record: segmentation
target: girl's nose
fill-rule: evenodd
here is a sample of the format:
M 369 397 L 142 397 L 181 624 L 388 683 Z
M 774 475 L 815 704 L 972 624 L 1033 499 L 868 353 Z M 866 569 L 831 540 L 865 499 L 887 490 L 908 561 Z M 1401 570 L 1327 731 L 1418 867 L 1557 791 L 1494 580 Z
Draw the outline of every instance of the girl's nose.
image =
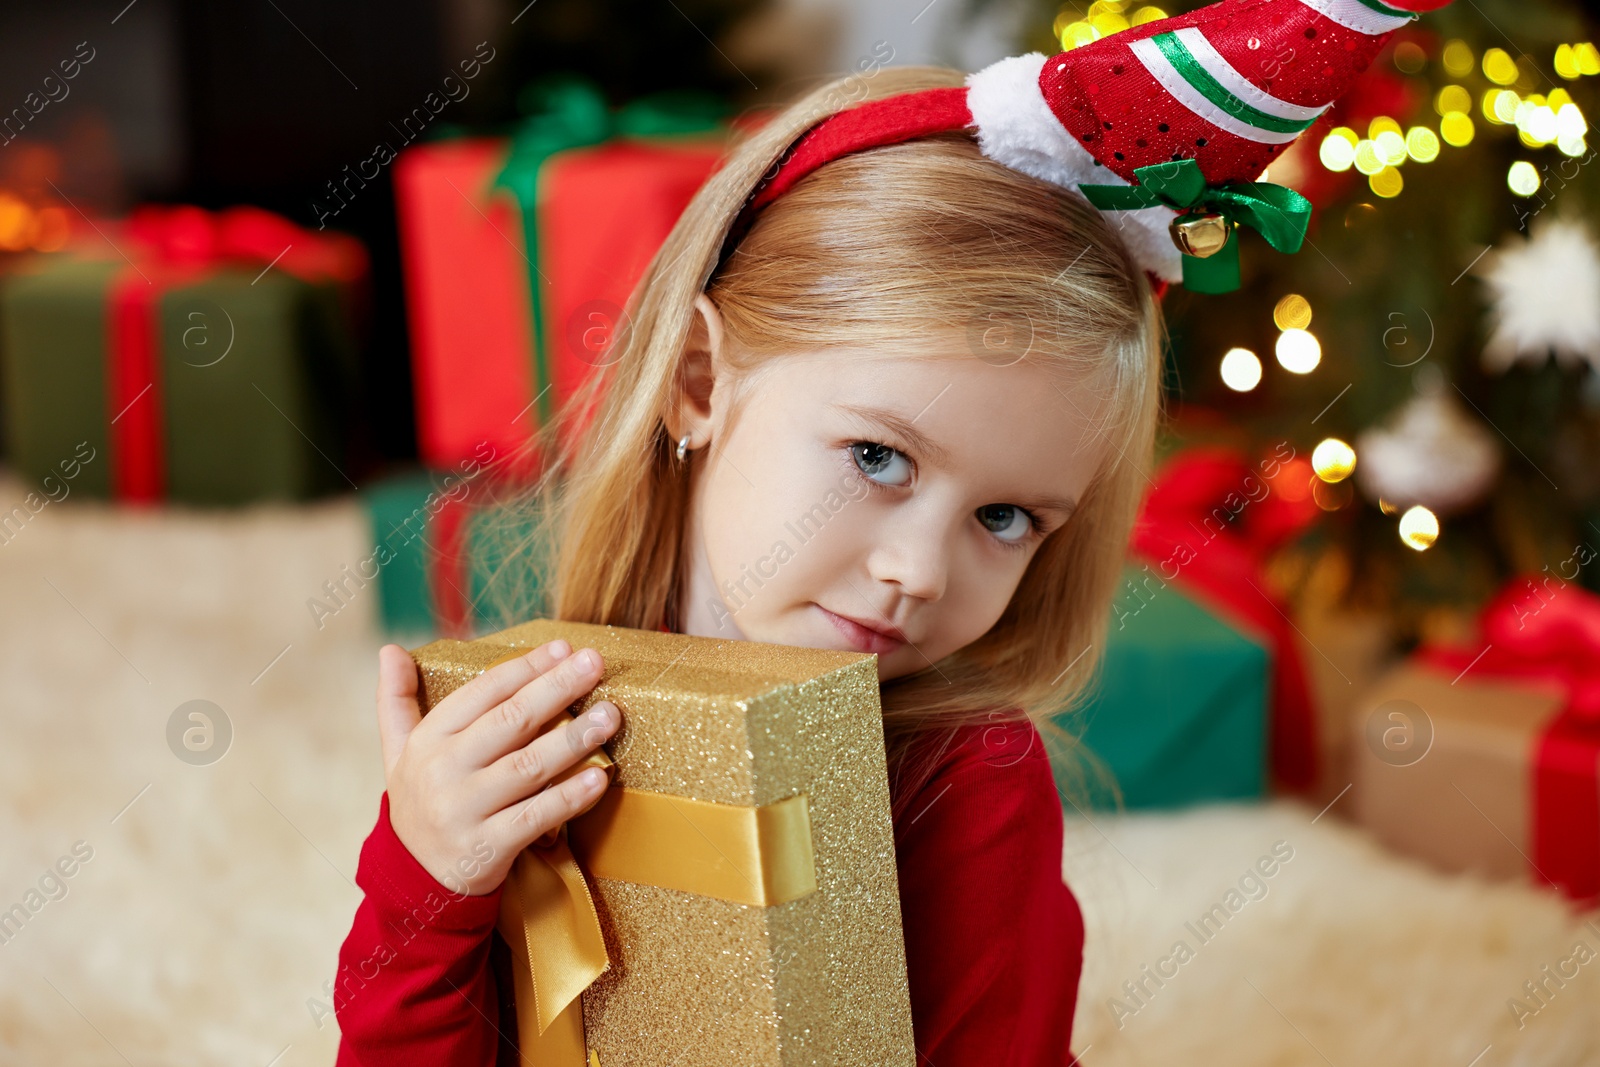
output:
M 927 601 L 936 601 L 943 595 L 948 578 L 950 562 L 950 528 L 947 524 L 928 522 L 893 524 L 883 531 L 883 536 L 869 557 L 868 570 L 874 580 L 898 585 L 904 595 Z

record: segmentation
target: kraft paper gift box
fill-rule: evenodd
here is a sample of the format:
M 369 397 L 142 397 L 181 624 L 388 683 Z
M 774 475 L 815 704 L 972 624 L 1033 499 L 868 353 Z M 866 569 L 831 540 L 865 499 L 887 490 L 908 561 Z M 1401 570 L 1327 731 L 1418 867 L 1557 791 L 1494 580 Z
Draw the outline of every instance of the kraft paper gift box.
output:
M 872 656 L 538 619 L 472 642 L 444 640 L 416 649 L 425 708 L 494 663 L 560 637 L 603 654 L 606 672 L 595 690 L 570 709 L 576 715 L 603 697 L 621 708 L 624 722 L 608 749 L 613 782 L 594 808 L 571 822 L 557 847 L 525 849 L 504 889 L 499 930 L 513 950 L 519 1048 L 528 1063 L 579 1067 L 591 1055 L 607 1067 L 746 1067 L 808 1064 L 915 1065 L 876 668 Z
M 1451 673 L 1408 662 L 1385 676 L 1360 705 L 1350 727 L 1354 743 L 1354 806 L 1358 820 L 1388 846 L 1451 872 L 1472 872 L 1495 878 L 1537 880 L 1535 805 L 1536 754 L 1540 737 L 1561 712 L 1566 699 L 1560 687 L 1503 679 L 1466 681 L 1453 685 Z M 1425 753 L 1410 763 L 1413 746 L 1427 746 Z
M 1554 886 L 1575 901 L 1600 904 L 1600 598 L 1576 586 L 1524 579 L 1511 581 L 1481 613 L 1479 639 L 1461 647 L 1425 646 L 1381 681 L 1363 703 L 1356 722 L 1355 799 L 1359 819 L 1387 844 L 1450 870 L 1523 878 Z

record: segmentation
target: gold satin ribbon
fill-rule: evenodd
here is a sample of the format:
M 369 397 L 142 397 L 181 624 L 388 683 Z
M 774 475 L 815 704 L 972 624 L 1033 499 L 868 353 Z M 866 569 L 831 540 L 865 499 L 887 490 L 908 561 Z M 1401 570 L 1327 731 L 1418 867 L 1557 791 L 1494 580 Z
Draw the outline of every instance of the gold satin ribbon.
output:
M 551 847 L 530 846 L 516 858 L 505 882 L 497 928 L 512 950 L 519 1051 L 533 1067 L 585 1067 L 586 1059 L 580 994 L 611 965 L 585 872 L 594 877 L 655 886 L 751 905 L 772 906 L 804 897 L 817 889 L 807 799 L 803 794 L 758 807 L 730 805 L 612 786 L 589 811 L 569 822 Z M 601 750 L 558 777 L 558 782 L 592 765 L 614 776 L 614 765 Z
M 759 807 L 725 805 L 613 786 L 590 811 L 569 823 L 553 846 L 527 848 L 515 860 L 503 891 L 498 928 L 513 952 L 514 987 L 520 1051 L 534 1067 L 579 1067 L 586 1063 L 580 994 L 611 965 L 586 876 L 650 885 L 746 904 L 772 906 L 804 897 L 817 889 L 807 802 L 804 794 Z

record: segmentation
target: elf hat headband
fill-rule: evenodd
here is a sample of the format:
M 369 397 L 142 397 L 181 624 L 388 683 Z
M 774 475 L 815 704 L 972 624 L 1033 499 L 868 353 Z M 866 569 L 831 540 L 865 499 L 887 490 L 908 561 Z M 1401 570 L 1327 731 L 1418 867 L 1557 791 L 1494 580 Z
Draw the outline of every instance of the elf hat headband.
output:
M 1229 237 L 1239 223 L 1257 229 L 1280 252 L 1299 250 L 1311 205 L 1292 190 L 1252 180 L 1351 86 L 1394 31 L 1443 0 L 1224 0 L 1188 14 L 1152 22 L 1048 58 L 1037 52 L 1001 60 L 967 77 L 964 86 L 915 91 L 870 101 L 831 115 L 811 127 L 753 192 L 731 229 L 723 251 L 734 247 L 763 208 L 819 166 L 853 152 L 950 131 L 974 131 L 982 154 L 1011 168 L 1077 192 L 1111 215 L 1136 262 L 1160 283 L 1181 281 L 1190 289 L 1217 293 L 1238 287 L 1237 242 Z

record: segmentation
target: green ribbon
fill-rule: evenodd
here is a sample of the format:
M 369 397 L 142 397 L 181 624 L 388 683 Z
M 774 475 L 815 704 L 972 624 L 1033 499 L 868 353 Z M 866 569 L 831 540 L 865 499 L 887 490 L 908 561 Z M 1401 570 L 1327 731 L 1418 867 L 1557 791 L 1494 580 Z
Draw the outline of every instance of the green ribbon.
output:
M 1243 224 L 1256 230 L 1278 251 L 1291 254 L 1301 249 L 1313 205 L 1293 189 L 1269 183 L 1238 181 L 1209 186 L 1196 159 L 1188 158 L 1135 168 L 1136 186 L 1080 185 L 1080 191 L 1095 206 L 1103 210 L 1131 210 L 1165 205 L 1183 214 L 1217 213 L 1223 216 L 1231 226 Z M 1206 259 L 1183 254 L 1183 287 L 1195 292 L 1220 293 L 1236 290 L 1240 284 L 1238 242 L 1230 238 L 1223 249 Z
M 538 225 L 539 175 L 549 157 L 570 149 L 599 144 L 618 136 L 667 137 L 702 134 L 716 130 L 729 112 L 726 103 L 712 94 L 694 90 L 664 91 L 641 97 L 613 111 L 596 85 L 581 77 L 562 75 L 529 86 L 519 95 L 518 104 L 528 116 L 513 137 L 509 156 L 492 183 L 494 188 L 507 190 L 516 201 L 521 215 L 527 255 L 533 340 L 534 380 L 540 426 L 547 426 L 553 415 L 554 401 L 550 357 L 546 349 L 545 308 L 540 282 L 543 276 L 538 266 L 540 245 Z

